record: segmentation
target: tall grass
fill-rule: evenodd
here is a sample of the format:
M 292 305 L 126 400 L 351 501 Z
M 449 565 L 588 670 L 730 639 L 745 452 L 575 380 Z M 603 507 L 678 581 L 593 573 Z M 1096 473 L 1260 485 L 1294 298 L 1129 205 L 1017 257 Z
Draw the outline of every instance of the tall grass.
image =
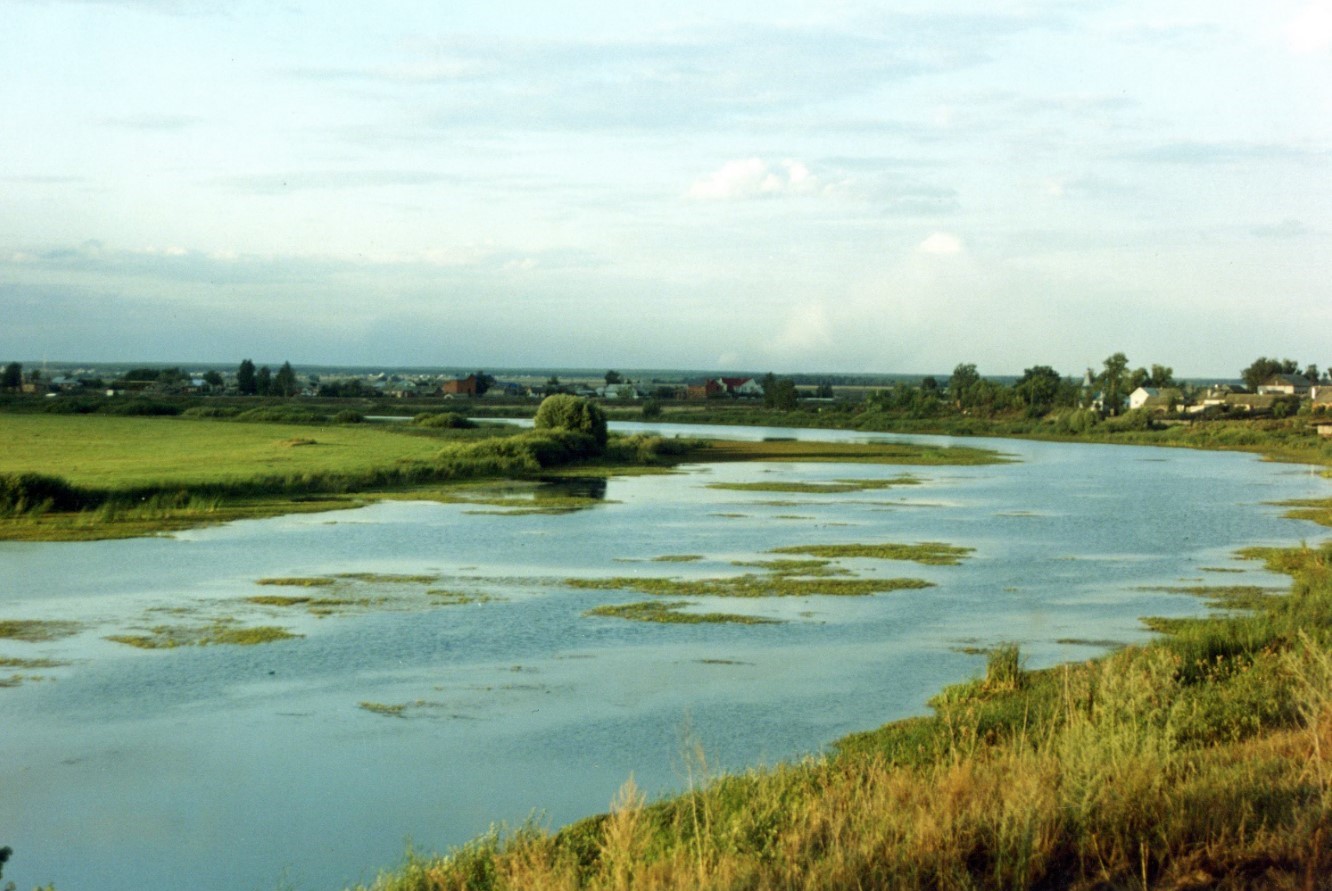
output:
M 1332 546 L 1266 552 L 1267 560 L 1293 575 L 1292 592 L 1248 615 L 1213 619 L 1177 629 L 1152 646 L 1128 648 L 1097 661 L 1038 671 L 1024 671 L 1017 646 L 993 650 L 984 677 L 949 689 L 932 701 L 934 713 L 847 738 L 828 756 L 712 780 L 651 804 L 632 786 L 625 787 L 609 812 L 553 833 L 527 826 L 508 834 L 498 832 L 440 858 L 422 858 L 373 884 L 375 889 L 541 889 L 1148 888 L 1332 888 L 1332 579 Z

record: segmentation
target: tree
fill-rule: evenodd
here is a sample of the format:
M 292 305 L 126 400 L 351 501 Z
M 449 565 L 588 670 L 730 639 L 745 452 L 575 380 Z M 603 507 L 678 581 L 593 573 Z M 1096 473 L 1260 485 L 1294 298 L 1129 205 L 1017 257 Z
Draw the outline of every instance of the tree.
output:
M 289 362 L 284 362 L 272 380 L 272 391 L 273 395 L 288 397 L 296 395 L 300 389 L 295 373 Z
M 220 388 L 224 386 L 225 382 L 223 376 L 217 370 L 209 370 L 203 374 L 203 381 L 212 388 Z
M 242 395 L 254 395 L 257 391 L 257 383 L 255 365 L 249 358 L 241 360 L 236 376 L 238 392 Z
M 545 398 L 538 408 L 534 421 L 534 429 L 562 429 L 590 436 L 599 448 L 604 447 L 608 439 L 606 415 L 602 409 L 587 399 L 569 394 L 555 394 Z
M 797 406 L 798 396 L 794 382 L 788 378 L 778 378 L 770 372 L 764 378 L 762 382 L 765 407 L 785 411 L 793 410 Z
M 22 388 L 22 381 L 23 379 L 21 363 L 15 362 L 9 362 L 0 373 L 0 389 L 7 391 L 16 391 Z
M 256 377 L 256 391 L 259 396 L 269 396 L 272 392 L 272 373 L 270 368 L 266 365 L 259 368 Z
M 1122 352 L 1117 352 L 1104 360 L 1102 373 L 1097 377 L 1100 385 L 1103 410 L 1115 417 L 1121 412 L 1126 395 L 1125 388 L 1128 359 Z
M 1052 367 L 1039 365 L 1024 370 L 1024 374 L 1013 387 L 1018 400 L 1026 407 L 1027 414 L 1032 417 L 1043 416 L 1053 409 L 1060 394 L 1063 382 L 1061 377 Z
M 1276 375 L 1298 373 L 1298 364 L 1295 360 L 1260 357 L 1240 373 L 1246 388 L 1253 391 L 1272 377 Z
M 475 392 L 477 396 L 482 396 L 488 391 L 495 382 L 495 378 L 481 370 L 477 370 L 474 375 L 476 383 L 476 388 Z
M 1312 384 L 1316 384 L 1319 380 L 1320 376 L 1318 366 L 1312 363 L 1305 368 L 1304 376 Z
M 619 384 L 623 382 L 622 377 L 619 372 L 612 370 L 608 370 L 605 375 L 605 382 L 607 386 Z
M 948 396 L 958 410 L 966 408 L 969 403 L 969 396 L 968 391 L 981 380 L 975 364 L 957 364 L 950 378 L 947 389 Z
M 1149 386 L 1153 386 L 1159 388 L 1173 388 L 1179 386 L 1173 375 L 1173 368 L 1156 364 L 1151 365 L 1150 381 Z

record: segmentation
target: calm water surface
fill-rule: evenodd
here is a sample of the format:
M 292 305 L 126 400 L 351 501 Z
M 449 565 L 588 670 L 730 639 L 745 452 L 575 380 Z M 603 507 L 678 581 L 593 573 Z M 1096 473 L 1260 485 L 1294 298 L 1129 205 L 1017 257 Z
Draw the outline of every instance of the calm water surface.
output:
M 711 769 L 739 769 L 816 752 L 840 735 L 921 711 L 934 691 L 984 668 L 976 647 L 1020 640 L 1030 668 L 1095 655 L 1109 644 L 1143 639 L 1139 616 L 1198 614 L 1198 600 L 1160 588 L 1235 583 L 1286 586 L 1286 581 L 1232 555 L 1237 546 L 1320 539 L 1314 525 L 1285 519 L 1268 501 L 1328 495 L 1329 483 L 1303 467 L 1263 463 L 1248 455 L 966 439 L 1016 456 L 1017 464 L 907 469 L 921 484 L 835 495 L 794 495 L 709 489 L 716 482 L 821 481 L 898 477 L 902 467 L 818 464 L 700 464 L 675 475 L 610 480 L 597 507 L 563 515 L 504 513 L 477 506 L 398 502 L 351 511 L 244 522 L 162 538 L 77 544 L 0 544 L 0 619 L 69 619 L 84 623 L 78 635 L 43 644 L 0 640 L 0 656 L 69 661 L 0 694 L 0 842 L 16 850 L 5 876 L 24 888 L 48 881 L 69 889 L 336 889 L 397 863 L 409 841 L 421 850 L 441 850 L 482 833 L 494 822 L 537 818 L 555 825 L 604 809 L 626 777 L 657 794 L 686 787 L 685 752 L 700 744 Z M 708 577 L 754 571 L 734 565 L 786 544 L 943 541 L 976 549 L 961 566 L 932 567 L 894 561 L 842 560 L 857 575 L 924 578 L 936 587 L 857 598 L 692 599 L 697 610 L 751 613 L 786 620 L 780 625 L 659 625 L 584 616 L 592 606 L 649 599 L 632 591 L 572 589 L 564 579 L 634 575 Z M 164 625 L 200 625 L 216 621 L 282 625 L 304 637 L 260 646 L 140 650 L 105 639 Z M 259 578 L 372 574 L 340 582 L 338 596 L 358 602 L 322 619 L 300 608 L 255 606 L 244 598 L 265 594 L 333 596 L 330 589 L 258 586 Z M 671 434 L 865 439 L 842 432 L 658 427 Z M 375 713 L 360 704 L 405 705 L 401 718 Z M 386 582 L 386 574 L 428 576 L 434 581 Z M 426 590 L 465 595 L 474 602 L 450 603 Z M 668 555 L 699 555 L 693 562 L 654 561 Z

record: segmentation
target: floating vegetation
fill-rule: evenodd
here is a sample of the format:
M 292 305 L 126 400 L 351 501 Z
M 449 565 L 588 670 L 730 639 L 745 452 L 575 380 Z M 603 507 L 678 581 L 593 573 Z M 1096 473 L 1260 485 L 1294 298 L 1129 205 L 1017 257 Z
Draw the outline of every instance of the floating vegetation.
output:
M 888 479 L 841 479 L 830 482 L 793 482 L 771 481 L 727 483 L 709 483 L 706 488 L 722 490 L 812 494 L 834 494 L 874 490 L 880 490 L 902 485 L 919 485 L 923 481 L 913 476 L 900 476 Z
M 451 605 L 461 605 L 481 603 L 487 603 L 501 599 L 488 594 L 463 592 L 441 589 L 432 589 L 425 593 L 432 598 L 432 604 Z
M 407 707 L 407 704 L 388 704 L 369 701 L 363 701 L 358 703 L 358 707 L 376 714 L 385 716 L 402 718 Z
M 816 557 L 839 558 L 862 558 L 911 561 L 931 565 L 956 565 L 975 549 L 936 542 L 925 542 L 912 545 L 893 543 L 868 544 L 800 545 L 775 548 L 768 553 L 793 554 L 805 554 Z
M 246 602 L 258 605 L 284 607 L 303 605 L 311 602 L 313 598 L 309 596 L 256 595 L 244 598 Z
M 585 616 L 621 618 L 636 621 L 676 624 L 730 623 L 737 624 L 780 624 L 779 620 L 755 616 L 721 613 L 690 613 L 681 610 L 691 605 L 689 601 L 647 601 L 627 604 L 601 606 L 586 611 Z
M 40 669 L 66 666 L 71 663 L 61 661 L 41 658 L 37 659 L 29 659 L 0 656 L 0 667 L 7 668 Z
M 678 555 L 664 555 L 651 558 L 653 562 L 674 562 L 681 563 L 698 561 L 703 559 L 702 555 L 690 554 L 682 554 Z
M 1249 585 L 1234 585 L 1232 586 L 1176 586 L 1148 587 L 1140 590 L 1158 591 L 1167 593 L 1184 594 L 1204 598 L 1210 608 L 1236 610 L 1262 610 L 1269 609 L 1273 603 L 1285 597 L 1285 592 L 1280 589 Z
M 301 636 L 275 626 L 241 627 L 224 620 L 205 626 L 175 626 L 159 625 L 148 629 L 148 633 L 135 635 L 129 634 L 107 636 L 107 640 L 143 649 L 171 649 L 188 646 L 233 645 L 249 646 L 295 638 Z
M 732 561 L 733 566 L 761 569 L 777 576 L 814 576 L 823 577 L 835 575 L 851 575 L 850 571 L 834 565 L 827 559 L 774 559 L 772 560 L 742 561 Z
M 1332 499 L 1300 499 L 1291 501 L 1277 502 L 1278 506 L 1294 508 L 1285 512 L 1284 516 L 1291 519 L 1308 520 L 1326 526 L 1332 526 Z
M 71 636 L 78 633 L 82 628 L 81 623 L 70 621 L 38 620 L 0 620 L 0 638 L 32 642 L 41 642 L 55 640 Z
M 1102 639 L 1061 638 L 1056 640 L 1057 644 L 1063 645 L 1082 646 L 1099 648 L 1116 649 L 1122 648 L 1125 646 L 1124 642 L 1115 640 Z
M 565 584 L 572 588 L 598 590 L 634 590 L 653 595 L 681 597 L 743 597 L 747 598 L 801 596 L 864 596 L 904 589 L 932 588 L 932 583 L 918 579 L 901 578 L 887 579 L 822 579 L 745 574 L 739 576 L 699 579 L 620 577 L 597 579 L 578 578 L 566 580 Z
M 1200 571 L 1204 572 L 1219 573 L 1245 573 L 1247 570 L 1241 568 L 1225 567 L 1200 567 Z
M 437 575 L 385 574 L 375 573 L 344 573 L 336 576 L 337 579 L 342 579 L 363 582 L 371 584 L 416 585 L 431 585 L 440 579 Z
M 271 586 L 312 587 L 325 587 L 337 584 L 337 579 L 328 577 L 274 577 L 258 579 L 255 584 Z
M 849 443 L 779 440 L 759 442 L 732 440 L 709 441 L 693 458 L 706 462 L 731 461 L 783 461 L 890 464 L 924 466 L 947 465 L 979 465 L 1013 462 L 1014 458 L 992 450 L 959 446 L 950 447 L 898 442 Z

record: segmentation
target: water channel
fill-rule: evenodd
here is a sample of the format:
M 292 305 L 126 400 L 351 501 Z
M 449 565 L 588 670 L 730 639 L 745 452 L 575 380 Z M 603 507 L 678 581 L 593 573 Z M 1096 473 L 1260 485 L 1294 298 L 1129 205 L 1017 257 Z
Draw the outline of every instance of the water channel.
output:
M 0 618 L 79 622 L 77 633 L 44 643 L 0 639 L 0 657 L 61 661 L 0 690 L 0 842 L 15 849 L 4 879 L 68 889 L 329 889 L 364 880 L 399 861 L 407 846 L 438 851 L 483 833 L 493 822 L 561 824 L 604 809 L 628 776 L 655 795 L 686 787 L 696 745 L 712 770 L 735 770 L 818 752 L 843 734 L 923 711 L 933 692 L 982 670 L 986 645 L 1018 640 L 1029 668 L 1088 657 L 1145 637 L 1139 616 L 1201 614 L 1199 599 L 1164 588 L 1252 583 L 1285 589 L 1287 581 L 1233 555 L 1238 546 L 1321 540 L 1318 526 L 1283 518 L 1275 500 L 1328 496 L 1332 484 L 1302 466 L 1267 463 L 1245 454 L 967 439 L 1014 456 L 1009 464 L 911 468 L 817 463 L 693 465 L 671 475 L 616 478 L 589 491 L 600 499 L 590 508 L 555 515 L 495 506 L 393 501 L 354 510 L 242 522 L 157 538 L 72 544 L 0 543 Z M 862 597 L 688 598 L 691 608 L 781 619 L 777 624 L 656 624 L 585 615 L 592 607 L 651 599 L 637 591 L 573 589 L 565 580 L 630 576 L 710 578 L 756 571 L 742 566 L 788 545 L 940 541 L 975 549 L 959 566 L 848 559 L 837 562 L 860 577 L 911 577 L 934 586 Z M 278 625 L 300 636 L 260 645 L 140 649 L 106 639 L 165 626 Z M 714 488 L 715 483 L 896 478 L 906 472 L 918 484 L 833 494 L 782 494 Z M 894 438 L 814 431 L 654 426 L 669 435 L 838 439 Z M 324 611 L 246 598 L 304 594 L 342 601 Z M 333 578 L 328 589 L 259 585 L 272 578 Z

